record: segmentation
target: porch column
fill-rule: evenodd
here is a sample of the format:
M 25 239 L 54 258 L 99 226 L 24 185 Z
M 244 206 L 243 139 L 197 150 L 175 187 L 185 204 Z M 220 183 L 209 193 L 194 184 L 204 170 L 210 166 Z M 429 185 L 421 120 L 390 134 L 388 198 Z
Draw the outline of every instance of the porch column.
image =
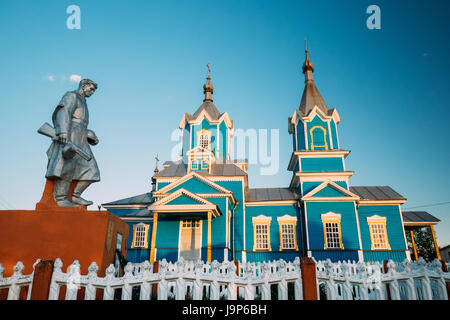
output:
M 208 231 L 207 248 L 207 259 L 210 264 L 211 262 L 211 226 L 212 212 L 210 211 L 208 211 Z
M 430 229 L 432 234 L 433 239 L 436 252 L 437 258 L 439 260 L 441 260 L 441 255 L 440 257 L 439 249 L 436 239 L 435 235 L 434 226 L 432 225 L 430 225 Z
M 155 250 L 156 238 L 157 226 L 158 214 L 157 212 L 153 212 L 153 222 L 152 233 L 151 244 L 150 259 L 149 263 L 154 263 L 155 257 Z
M 418 258 L 417 250 L 414 238 L 413 230 L 411 228 L 410 231 L 410 235 L 413 247 L 414 257 L 417 262 Z

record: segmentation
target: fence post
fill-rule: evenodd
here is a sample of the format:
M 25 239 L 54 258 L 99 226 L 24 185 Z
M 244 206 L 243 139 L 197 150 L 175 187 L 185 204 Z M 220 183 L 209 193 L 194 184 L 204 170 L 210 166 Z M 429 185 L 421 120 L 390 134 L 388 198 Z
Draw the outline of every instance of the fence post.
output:
M 47 260 L 45 261 L 41 261 L 35 266 L 33 278 L 32 282 L 30 300 L 48 300 L 50 291 L 51 279 L 52 279 L 54 260 Z
M 300 260 L 301 274 L 302 278 L 303 292 L 303 300 L 318 300 L 317 293 L 316 265 L 315 261 L 311 258 L 307 257 L 302 257 Z
M 390 288 L 390 284 L 388 283 L 385 284 L 386 286 L 387 300 L 392 300 L 391 295 Z M 388 272 L 388 268 L 387 265 L 388 261 L 387 260 L 383 260 L 383 269 L 385 274 L 389 273 Z
M 152 284 L 152 297 L 156 297 L 158 294 L 158 284 Z M 159 260 L 156 260 L 153 264 L 153 273 L 158 273 L 159 271 Z

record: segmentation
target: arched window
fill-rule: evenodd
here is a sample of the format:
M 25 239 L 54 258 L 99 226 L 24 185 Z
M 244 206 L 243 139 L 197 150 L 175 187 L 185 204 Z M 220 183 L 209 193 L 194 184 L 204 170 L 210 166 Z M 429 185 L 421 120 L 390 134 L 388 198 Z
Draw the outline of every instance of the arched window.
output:
M 326 129 L 321 126 L 315 126 L 310 129 L 311 145 L 311 150 L 319 149 L 320 150 L 328 150 L 328 146 L 326 138 Z

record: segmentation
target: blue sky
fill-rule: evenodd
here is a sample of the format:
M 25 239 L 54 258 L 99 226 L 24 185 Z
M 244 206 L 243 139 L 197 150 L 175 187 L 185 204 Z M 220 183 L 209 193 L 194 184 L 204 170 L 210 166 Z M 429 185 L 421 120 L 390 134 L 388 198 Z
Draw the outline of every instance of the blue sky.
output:
M 0 1 L 0 84 L 2 95 L 0 110 L 0 151 L 0 208 L 33 209 L 42 194 L 49 140 L 35 132 L 42 123 L 51 121 L 51 113 L 63 94 L 77 85 L 67 79 L 73 74 L 94 79 L 100 88 L 88 101 L 90 110 L 90 125 L 101 141 L 93 149 L 101 171 L 102 181 L 90 187 L 84 196 L 97 204 L 148 192 L 157 152 L 163 161 L 168 160 L 174 143 L 170 138 L 184 112 L 193 113 L 202 103 L 207 61 L 211 63 L 214 101 L 220 112 L 228 112 L 236 128 L 280 129 L 280 172 L 275 176 L 261 176 L 257 164 L 249 167 L 249 187 L 288 186 L 292 174 L 286 170 L 291 153 L 291 138 L 287 130 L 287 119 L 299 105 L 304 81 L 301 68 L 304 58 L 304 37 L 308 38 L 310 56 L 315 65 L 314 79 L 328 106 L 337 108 L 341 117 L 339 136 L 342 148 L 353 150 L 346 161 L 347 169 L 356 171 L 350 185 L 388 185 L 409 199 L 403 207 L 408 208 L 450 201 L 449 186 L 449 86 L 450 82 L 448 2 L 442 1 L 264 1 L 55 1 Z M 417 208 L 429 212 L 443 221 L 436 227 L 439 245 L 450 244 L 450 204 Z M 76 3 L 81 9 L 81 30 L 69 30 L 66 26 L 66 7 Z M 381 9 L 381 30 L 369 30 L 366 26 L 366 7 L 376 3 Z

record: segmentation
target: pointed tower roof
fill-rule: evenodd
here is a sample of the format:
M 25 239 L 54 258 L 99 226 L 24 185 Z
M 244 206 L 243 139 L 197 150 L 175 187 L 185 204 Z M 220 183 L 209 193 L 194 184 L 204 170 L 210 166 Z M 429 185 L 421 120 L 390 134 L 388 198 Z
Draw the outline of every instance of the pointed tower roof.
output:
M 306 38 L 305 40 L 305 51 L 306 55 L 305 60 L 302 67 L 302 71 L 305 76 L 305 85 L 302 96 L 299 109 L 303 116 L 307 116 L 312 109 L 316 106 L 327 115 L 329 112 L 328 108 L 323 98 L 317 88 L 315 84 L 313 79 L 314 65 L 309 57 L 309 52 L 307 48 Z

